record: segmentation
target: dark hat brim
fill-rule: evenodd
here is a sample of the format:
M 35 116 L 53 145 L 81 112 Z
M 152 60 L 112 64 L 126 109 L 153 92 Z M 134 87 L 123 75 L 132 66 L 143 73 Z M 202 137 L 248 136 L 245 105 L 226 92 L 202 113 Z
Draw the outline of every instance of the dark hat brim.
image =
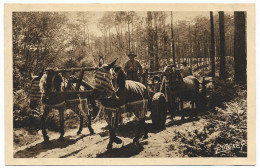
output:
M 132 54 L 128 54 L 128 58 L 129 56 L 133 56 L 136 57 L 138 55 Z

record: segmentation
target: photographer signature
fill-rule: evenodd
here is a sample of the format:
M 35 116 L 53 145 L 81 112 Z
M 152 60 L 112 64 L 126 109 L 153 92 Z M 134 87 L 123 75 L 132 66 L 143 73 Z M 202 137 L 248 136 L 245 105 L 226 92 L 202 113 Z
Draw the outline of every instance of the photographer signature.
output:
M 240 149 L 242 152 L 244 145 L 245 147 L 246 141 L 242 140 L 244 141 L 239 142 L 226 144 L 217 146 L 218 147 L 214 148 L 215 150 L 215 154 L 224 153 L 228 153 L 233 150 L 236 149 Z

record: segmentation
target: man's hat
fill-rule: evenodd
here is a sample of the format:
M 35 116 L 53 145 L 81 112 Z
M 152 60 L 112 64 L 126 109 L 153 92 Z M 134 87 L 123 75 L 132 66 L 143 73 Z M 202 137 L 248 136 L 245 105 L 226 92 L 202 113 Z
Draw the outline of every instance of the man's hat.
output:
M 136 56 L 134 57 L 138 56 L 132 51 L 128 54 L 128 58 L 130 56 Z
M 176 68 L 176 64 L 169 64 L 171 65 L 167 65 L 167 67 L 172 67 Z
M 180 64 L 186 65 L 189 64 L 185 61 Z

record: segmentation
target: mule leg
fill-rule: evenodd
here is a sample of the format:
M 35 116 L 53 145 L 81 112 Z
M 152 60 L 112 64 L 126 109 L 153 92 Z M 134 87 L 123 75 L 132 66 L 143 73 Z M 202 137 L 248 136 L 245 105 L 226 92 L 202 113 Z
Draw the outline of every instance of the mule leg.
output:
M 139 121 L 139 125 L 135 138 L 133 139 L 133 143 L 138 143 L 138 141 L 140 137 L 140 133 L 142 128 L 144 127 L 145 121 L 146 120 L 142 119 Z
M 171 116 L 170 117 L 171 120 L 173 120 L 174 116 L 174 106 L 173 102 L 169 102 L 167 103 L 168 109 L 169 111 Z
M 108 151 L 109 150 L 113 148 L 112 147 L 114 141 L 115 133 L 114 129 L 110 126 L 109 127 L 109 142 L 107 146 Z
M 183 105 L 183 101 L 184 100 L 180 99 L 181 109 L 181 110 L 182 115 L 181 113 L 182 117 L 181 119 L 184 120 L 184 114 Z
M 180 99 L 178 98 L 176 98 L 176 105 L 177 109 L 176 109 L 179 114 L 180 111 Z
M 144 134 L 143 139 L 148 139 L 148 130 L 146 122 L 145 124 L 145 119 L 143 119 L 144 121 Z
M 87 99 L 85 99 L 80 102 L 81 106 L 82 113 L 83 111 L 87 116 L 87 126 L 89 130 L 91 135 L 95 134 L 94 133 L 94 131 L 92 127 L 91 126 L 91 116 L 89 112 Z
M 195 117 L 198 118 L 198 100 L 196 100 L 194 101 L 195 109 Z
M 78 135 L 81 134 L 83 127 L 83 121 L 84 117 L 81 115 L 79 116 L 80 120 L 80 124 L 79 128 L 77 132 Z
M 64 134 L 64 109 L 65 108 L 61 107 L 59 109 L 60 125 L 60 135 L 59 140 L 63 140 L 64 136 L 63 138 Z
M 42 132 L 44 140 L 44 142 L 48 142 L 49 140 L 49 138 L 46 131 L 46 126 L 45 121 L 50 110 L 49 108 L 45 106 L 44 109 L 43 116 L 42 114 L 41 120 L 42 128 Z
M 90 132 L 90 135 L 96 134 L 95 133 L 91 125 L 91 115 L 87 114 L 89 115 L 86 117 L 88 117 L 88 121 L 87 126 Z
M 94 119 L 96 117 L 99 111 L 99 109 L 96 104 L 95 100 L 90 96 L 88 96 L 88 100 L 89 100 L 91 105 L 93 109 L 93 113 Z M 91 115 L 91 117 L 92 117 L 92 116 Z
M 78 135 L 81 134 L 83 128 L 83 124 L 84 120 L 83 121 L 84 117 L 81 112 L 80 108 L 76 105 L 75 104 L 73 111 L 74 109 L 74 111 L 78 116 L 80 120 L 80 123 L 79 128 L 77 132 Z
M 192 107 L 192 112 L 191 116 L 195 116 L 197 114 L 193 114 L 196 113 L 196 112 L 194 107 L 195 103 L 192 99 L 191 103 Z
M 171 119 L 172 121 L 174 117 L 174 113 L 178 112 L 179 107 L 177 106 L 179 106 L 178 101 L 179 100 L 171 95 L 171 99 L 169 99 L 169 102 L 168 102 L 170 106 L 169 105 L 169 110 L 171 115 Z

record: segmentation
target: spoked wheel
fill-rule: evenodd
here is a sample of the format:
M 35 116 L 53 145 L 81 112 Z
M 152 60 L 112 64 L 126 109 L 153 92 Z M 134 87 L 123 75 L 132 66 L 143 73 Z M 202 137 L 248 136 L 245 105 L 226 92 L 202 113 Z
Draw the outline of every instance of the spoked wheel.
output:
M 167 106 L 166 99 L 164 94 L 160 92 L 156 93 L 155 93 L 152 100 L 152 106 L 151 113 L 153 126 L 156 128 L 163 129 L 165 128 L 166 116 L 167 110 Z

